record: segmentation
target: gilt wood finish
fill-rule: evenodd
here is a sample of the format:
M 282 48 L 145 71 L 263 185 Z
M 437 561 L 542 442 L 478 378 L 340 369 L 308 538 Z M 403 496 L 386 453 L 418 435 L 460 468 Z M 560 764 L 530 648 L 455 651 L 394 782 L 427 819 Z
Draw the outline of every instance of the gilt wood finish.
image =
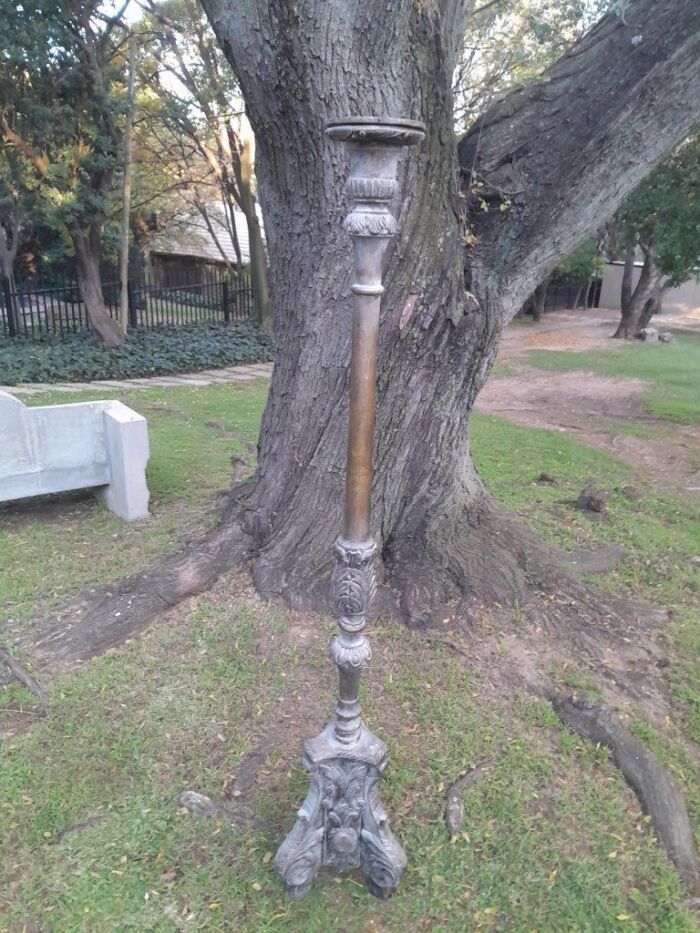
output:
M 359 689 L 362 665 L 372 657 L 369 641 L 364 632 L 376 593 L 374 562 L 376 547 L 370 533 L 373 440 L 375 413 L 377 343 L 382 286 L 382 257 L 398 226 L 388 206 L 397 191 L 396 172 L 402 148 L 422 141 L 425 127 L 414 121 L 362 117 L 329 123 L 326 131 L 331 140 L 346 143 L 350 163 L 347 190 L 353 205 L 342 226 L 353 242 L 354 260 L 352 349 L 350 367 L 345 507 L 341 536 L 336 541 L 332 584 L 333 606 L 339 620 L 340 633 L 333 639 L 329 653 L 339 672 L 339 695 L 332 723 L 318 736 L 305 744 L 304 764 L 310 773 L 310 789 L 295 825 L 275 856 L 275 864 L 290 894 L 305 894 L 323 864 L 342 871 L 359 867 L 365 875 L 369 890 L 379 898 L 388 897 L 399 882 L 407 859 L 389 828 L 377 785 L 388 759 L 387 747 L 363 725 Z

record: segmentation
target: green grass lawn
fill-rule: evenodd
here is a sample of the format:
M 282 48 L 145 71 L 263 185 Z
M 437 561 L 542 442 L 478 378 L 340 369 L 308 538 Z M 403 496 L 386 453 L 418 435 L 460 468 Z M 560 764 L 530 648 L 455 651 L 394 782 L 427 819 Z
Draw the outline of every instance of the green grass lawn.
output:
M 148 418 L 151 457 L 146 474 L 151 495 L 151 521 L 126 525 L 103 507 L 89 493 L 62 501 L 52 497 L 39 504 L 30 501 L 26 507 L 10 506 L 0 512 L 0 605 L 13 619 L 31 613 L 41 599 L 42 604 L 75 591 L 91 582 L 102 583 L 141 569 L 156 556 L 173 548 L 187 534 L 193 534 L 216 521 L 215 494 L 230 487 L 232 456 L 248 456 L 246 444 L 255 443 L 268 384 L 263 380 L 251 383 L 199 388 L 148 389 L 124 393 L 101 391 L 75 394 L 51 393 L 29 397 L 28 405 L 118 397 Z
M 582 370 L 613 376 L 631 377 L 649 381 L 653 386 L 648 399 L 649 410 L 657 417 L 680 423 L 694 423 L 700 421 L 700 339 L 696 336 L 678 336 L 676 344 L 643 344 L 638 341 L 626 342 L 621 341 L 603 352 L 579 352 L 534 350 L 527 354 L 527 361 L 540 368 L 558 371 Z
M 0 725 L 9 730 L 20 709 L 33 725 L 7 737 L 0 748 L 0 930 L 103 931 L 121 930 L 346 931 L 396 930 L 689 931 L 696 929 L 679 882 L 656 843 L 635 799 L 604 751 L 577 739 L 557 722 L 547 703 L 524 695 L 504 697 L 491 690 L 484 671 L 467 669 L 461 656 L 397 625 L 379 622 L 371 627 L 374 655 L 365 690 L 367 722 L 390 741 L 393 759 L 382 788 L 395 831 L 408 851 L 409 864 L 398 895 L 385 904 L 372 899 L 355 877 L 324 876 L 305 899 L 286 898 L 269 861 L 307 789 L 299 754 L 299 742 L 319 729 L 332 707 L 335 682 L 325 651 L 333 620 L 284 612 L 257 599 L 243 575 L 232 574 L 210 593 L 189 602 L 143 635 L 52 684 L 49 708 L 44 715 L 22 689 L 6 690 Z M 699 553 L 697 509 L 651 489 L 637 501 L 620 492 L 630 476 L 624 463 L 554 432 L 526 429 L 483 415 L 474 417 L 472 437 L 479 468 L 496 496 L 561 548 L 623 542 L 627 557 L 603 585 L 673 607 L 668 676 L 685 706 L 662 736 L 639 719 L 634 729 L 664 760 L 686 793 L 693 819 L 700 826 L 700 798 L 691 763 L 676 738 L 699 736 L 697 588 L 688 556 Z M 16 505 L 0 513 L 0 611 L 25 624 L 37 606 L 138 569 L 215 520 L 214 497 L 229 482 L 230 460 L 255 439 L 267 386 L 258 384 L 186 389 L 138 390 L 119 397 L 148 417 L 152 452 L 149 470 L 153 519 L 125 527 L 89 497 L 57 507 Z M 465 831 L 450 840 L 442 819 L 445 789 L 464 767 L 488 761 L 487 775 L 467 791 Z M 583 485 L 593 480 L 613 490 L 607 522 L 591 524 L 570 506 Z M 232 819 L 200 818 L 178 807 L 178 794 L 187 788 L 230 800 Z M 253 786 L 237 796 L 236 769 L 261 744 L 268 754 Z M 556 486 L 535 483 L 542 470 L 556 478 Z M 575 686 L 579 672 L 572 668 L 563 681 Z

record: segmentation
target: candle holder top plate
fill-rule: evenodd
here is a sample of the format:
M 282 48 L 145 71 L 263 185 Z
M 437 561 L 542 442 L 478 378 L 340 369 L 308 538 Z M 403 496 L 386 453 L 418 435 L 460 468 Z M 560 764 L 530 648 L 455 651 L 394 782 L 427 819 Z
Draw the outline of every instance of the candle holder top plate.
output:
M 351 117 L 329 121 L 326 127 L 326 135 L 334 141 L 403 146 L 414 145 L 422 141 L 425 135 L 425 124 L 418 121 L 394 118 L 380 118 L 373 116 Z

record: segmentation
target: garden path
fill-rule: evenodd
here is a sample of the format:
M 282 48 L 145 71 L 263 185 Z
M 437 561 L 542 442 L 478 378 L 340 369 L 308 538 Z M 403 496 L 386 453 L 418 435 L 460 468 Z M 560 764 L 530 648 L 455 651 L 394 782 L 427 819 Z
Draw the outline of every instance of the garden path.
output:
M 196 387 L 204 387 L 210 385 L 249 381 L 261 378 L 270 378 L 272 371 L 272 363 L 253 363 L 201 371 L 193 373 L 120 380 L 104 380 L 91 382 L 46 384 L 40 383 L 11 386 L 0 386 L 0 390 L 16 395 L 31 395 L 51 391 L 71 393 L 102 389 L 123 391 L 138 388 L 181 387 L 191 386 Z

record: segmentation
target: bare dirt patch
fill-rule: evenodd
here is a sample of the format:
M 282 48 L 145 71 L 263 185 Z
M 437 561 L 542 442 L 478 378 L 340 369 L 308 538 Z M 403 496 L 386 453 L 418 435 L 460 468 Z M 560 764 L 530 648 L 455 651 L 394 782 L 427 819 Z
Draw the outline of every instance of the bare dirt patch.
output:
M 516 375 L 489 380 L 477 399 L 476 410 L 500 416 L 520 425 L 562 431 L 591 446 L 613 454 L 630 465 L 641 480 L 651 481 L 661 488 L 697 495 L 700 491 L 700 428 L 696 425 L 672 425 L 649 414 L 644 397 L 651 387 L 641 379 L 608 377 L 589 372 L 548 372 L 519 363 Z M 554 312 L 542 326 L 530 328 L 524 325 L 511 327 L 504 337 L 498 361 L 516 360 L 531 349 L 570 350 L 579 351 L 610 347 L 609 335 L 614 321 L 614 312 Z

